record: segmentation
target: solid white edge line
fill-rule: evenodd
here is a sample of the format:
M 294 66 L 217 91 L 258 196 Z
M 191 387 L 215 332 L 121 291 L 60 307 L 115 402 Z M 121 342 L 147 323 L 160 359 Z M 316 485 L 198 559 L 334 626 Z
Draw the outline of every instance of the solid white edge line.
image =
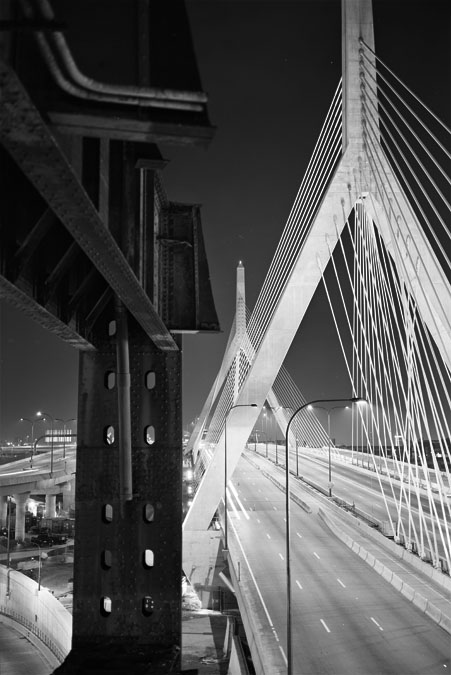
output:
M 250 518 L 245 509 L 245 508 L 240 500 L 240 499 L 236 490 L 231 481 L 229 484 L 232 491 L 236 500 L 242 511 L 246 519 L 249 520 Z
M 227 489 L 228 497 L 228 503 L 232 508 L 238 520 L 240 520 L 240 515 L 234 503 L 231 492 L 228 487 Z
M 277 642 L 279 642 L 279 638 L 275 629 L 262 595 L 252 570 L 248 559 L 246 555 L 237 532 L 232 520 L 231 525 L 236 537 L 244 559 L 246 563 L 250 573 L 251 577 L 256 589 L 271 629 L 274 635 Z M 285 655 L 282 648 L 281 649 L 282 653 L 286 663 L 287 661 Z

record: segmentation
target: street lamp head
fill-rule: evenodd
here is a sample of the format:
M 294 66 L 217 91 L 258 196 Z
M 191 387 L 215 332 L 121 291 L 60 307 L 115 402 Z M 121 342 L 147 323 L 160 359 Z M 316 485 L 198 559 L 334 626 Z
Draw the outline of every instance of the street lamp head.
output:
M 359 397 L 355 397 L 350 399 L 350 402 L 358 404 L 368 404 L 368 400 L 365 398 Z

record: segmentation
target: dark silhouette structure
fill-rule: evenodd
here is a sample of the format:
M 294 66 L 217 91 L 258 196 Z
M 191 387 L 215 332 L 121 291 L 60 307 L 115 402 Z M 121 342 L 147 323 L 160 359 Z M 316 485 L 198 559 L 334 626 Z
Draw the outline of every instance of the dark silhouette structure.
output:
M 165 163 L 158 145 L 165 143 L 207 145 L 213 134 L 195 60 L 185 8 L 182 2 L 83 0 L 24 0 L 1 3 L 0 126 L 1 197 L 0 202 L 1 296 L 80 351 L 73 631 L 73 649 L 58 673 L 128 672 L 178 672 L 181 628 L 181 517 L 182 439 L 181 416 L 181 336 L 184 331 L 219 331 L 211 290 L 198 206 L 170 202 L 161 181 Z

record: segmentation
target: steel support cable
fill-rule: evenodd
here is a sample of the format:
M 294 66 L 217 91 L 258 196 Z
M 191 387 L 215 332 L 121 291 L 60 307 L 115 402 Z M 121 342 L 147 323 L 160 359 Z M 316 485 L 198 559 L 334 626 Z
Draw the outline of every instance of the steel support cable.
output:
M 443 194 L 438 186 L 400 129 L 386 109 L 381 101 L 378 101 L 378 105 L 385 113 L 388 119 L 403 141 L 408 150 L 422 170 L 429 182 L 433 187 L 449 211 L 451 211 L 451 206 L 447 199 Z M 421 190 L 449 238 L 451 239 L 451 234 L 432 201 L 416 174 L 411 165 L 406 158 L 398 143 L 389 129 L 385 121 L 384 117 L 379 117 L 379 133 L 381 123 L 388 136 L 392 141 Z M 440 171 L 445 177 L 447 181 L 451 184 L 451 180 L 439 165 L 437 165 Z M 417 138 L 417 140 L 429 156 L 429 152 Z M 378 110 L 371 99 L 371 105 L 374 111 Z M 368 87 L 373 94 L 376 95 L 373 89 Z M 435 161 L 430 155 L 430 159 L 435 163 Z M 384 140 L 384 131 L 381 135 Z M 372 118 L 374 119 L 372 113 L 370 113 Z M 390 146 L 386 141 L 386 146 Z
M 427 353 L 426 354 L 427 365 L 429 366 L 427 371 L 420 356 L 418 357 L 425 388 L 432 416 L 437 432 L 441 439 L 451 436 L 447 418 L 444 412 L 441 398 L 437 390 L 435 378 L 432 374 Z M 449 450 L 444 443 L 440 442 L 441 448 L 448 461 L 451 462 L 451 458 Z M 451 482 L 449 470 L 445 461 L 445 472 L 447 476 L 449 485 L 451 486 Z M 432 438 L 428 438 L 430 442 L 432 448 Z M 440 410 L 437 409 L 437 401 L 439 405 Z M 451 505 L 449 505 L 450 513 L 451 516 Z M 429 433 L 429 425 L 426 426 Z M 421 332 L 420 339 L 422 340 Z
M 409 105 L 399 94 L 379 70 L 377 70 L 377 75 L 387 86 L 390 91 L 394 93 L 396 97 L 400 100 L 403 105 L 411 114 L 419 124 L 436 144 L 442 152 L 446 155 L 447 159 L 451 159 L 451 154 L 449 151 L 433 133 Z M 364 70 L 370 74 L 371 79 L 375 82 L 378 89 L 383 95 L 400 117 L 403 118 L 385 90 L 377 81 L 377 80 L 364 65 Z M 445 127 L 446 131 L 451 135 L 451 130 Z M 406 126 L 410 127 L 405 121 Z
M 406 84 L 380 59 L 371 47 L 361 38 L 360 38 L 359 42 L 375 56 L 377 61 L 399 82 L 418 103 L 444 128 L 447 132 L 451 134 L 451 130 L 447 126 Z
M 443 419 L 445 424 L 446 429 L 442 429 L 443 433 L 451 437 L 450 427 L 448 424 L 440 394 L 437 387 L 437 378 L 432 375 L 432 367 L 429 354 L 433 354 L 434 364 L 439 374 L 439 378 L 443 389 L 442 394 L 446 399 L 451 409 L 451 399 L 444 380 L 443 374 L 430 341 L 430 337 L 428 332 L 420 315 L 421 323 L 423 330 L 419 331 L 419 339 L 422 350 L 422 354 L 427 365 L 427 371 L 420 356 L 420 362 L 422 370 L 423 378 L 430 386 L 432 385 L 434 391 L 430 390 L 430 395 L 433 396 L 432 401 L 438 401 L 441 415 L 437 415 L 437 419 Z M 422 335 L 426 335 L 427 341 L 427 349 Z M 419 355 L 419 350 L 417 345 L 418 353 Z
M 357 363 L 362 379 L 362 386 L 364 385 L 366 391 L 368 392 L 368 385 L 367 378 L 361 356 L 356 349 L 356 355 Z M 359 306 L 356 304 L 356 311 L 357 325 L 363 328 L 362 312 Z M 361 334 L 362 340 L 362 351 L 366 354 L 368 347 L 367 337 L 362 329 Z M 348 277 L 349 282 L 351 285 L 351 278 L 348 265 L 345 258 L 345 267 Z M 346 310 L 345 313 L 349 330 L 351 330 L 351 326 L 348 314 Z M 381 400 L 381 396 L 378 385 L 376 388 L 377 397 Z M 361 268 L 358 263 L 359 276 L 361 280 L 363 278 Z M 367 301 L 365 289 L 363 289 L 362 297 Z M 340 292 L 343 305 L 345 305 L 340 285 Z M 384 409 L 384 423 L 387 423 L 385 411 Z M 331 259 L 335 269 L 335 263 L 332 256 Z M 356 348 L 356 344 L 353 339 L 353 347 Z M 341 237 L 340 239 L 340 245 L 342 246 Z M 342 252 L 344 256 L 344 252 L 342 247 Z M 348 372 L 349 370 L 349 364 L 348 366 Z
M 363 208 L 363 216 L 365 220 L 365 227 L 369 234 L 371 230 L 371 235 L 367 239 L 371 261 L 370 266 L 373 282 L 378 284 L 378 281 L 375 270 L 378 264 L 378 260 L 376 244 L 376 237 L 374 228 L 374 224 Z M 384 425 L 382 425 L 383 437 L 383 443 L 379 431 L 380 427 L 379 418 L 379 405 L 376 408 L 376 427 L 378 435 L 379 457 L 380 469 L 382 469 L 382 452 L 385 458 L 386 430 Z M 383 336 L 382 326 L 380 321 L 381 315 L 380 310 L 376 305 L 375 309 L 376 327 L 377 334 Z M 382 366 L 380 353 L 378 351 L 376 360 L 378 377 L 381 381 Z M 378 285 L 378 295 L 381 296 L 381 290 Z M 381 382 L 386 385 L 384 377 Z M 384 393 L 386 401 L 386 388 Z
M 261 344 L 262 335 L 264 335 L 273 315 L 275 308 L 279 301 L 287 284 L 294 265 L 298 259 L 299 253 L 303 246 L 308 232 L 311 226 L 314 215 L 323 195 L 323 191 L 318 195 L 314 195 L 315 201 L 310 207 L 309 218 L 308 223 L 304 227 L 300 237 L 296 239 L 296 248 L 293 248 L 287 261 L 284 270 L 284 274 L 279 275 L 277 282 L 277 294 L 273 300 L 271 305 L 263 306 L 263 311 L 259 308 L 263 318 L 259 325 L 255 327 L 255 322 L 251 321 L 249 329 L 251 331 L 253 329 L 259 332 L 253 337 L 256 348 Z M 334 158 L 333 164 L 337 161 Z
M 366 220 L 360 217 L 360 221 L 365 224 L 363 231 L 365 236 L 361 236 L 362 242 L 363 260 L 367 260 L 365 277 L 362 282 L 369 288 L 369 302 L 363 303 L 367 308 L 371 302 L 372 312 L 368 313 L 367 324 L 362 328 L 366 335 L 368 331 L 367 325 L 371 322 L 372 328 L 370 335 L 370 347 L 366 362 L 371 362 L 371 367 L 369 373 L 369 398 L 373 399 L 371 382 L 372 378 L 379 380 L 377 376 L 377 367 L 374 355 L 374 337 L 378 336 L 377 329 L 377 324 L 373 318 L 376 312 L 374 302 L 371 297 L 371 286 L 368 282 L 370 278 L 370 263 L 368 241 L 369 232 L 366 226 Z M 378 420 L 374 419 L 373 407 L 371 408 L 372 420 L 372 427 L 376 425 L 376 429 L 379 445 L 381 440 L 380 427 Z M 384 402 L 383 394 L 379 396 L 378 404 L 376 410 L 381 406 L 385 409 Z M 374 457 L 374 453 L 372 450 L 372 457 L 374 466 L 377 472 L 377 465 Z M 380 349 L 376 351 L 380 355 Z M 360 227 L 360 232 L 363 230 Z
M 372 171 L 376 179 L 376 184 L 378 188 L 384 210 L 387 215 L 387 221 L 391 231 L 394 241 L 396 241 L 396 234 L 392 228 L 390 213 L 397 219 L 393 206 L 392 200 L 384 188 L 384 194 L 381 191 L 379 186 L 383 185 L 377 163 L 372 152 L 371 144 L 374 147 L 372 139 L 368 134 L 366 137 L 369 142 L 367 145 L 367 154 L 370 165 L 373 161 Z M 410 230 L 407 220 L 403 215 L 398 202 L 396 195 L 394 195 L 394 200 L 409 232 L 410 239 L 415 245 L 417 256 L 421 259 L 420 253 Z M 409 279 L 402 256 L 398 256 L 399 258 L 398 262 L 404 271 L 404 279 Z M 421 284 L 418 289 L 421 293 L 427 304 L 430 305 L 430 301 Z M 405 237 L 399 229 L 399 234 L 407 251 L 409 251 Z M 446 320 L 446 315 L 439 296 L 435 293 L 438 302 L 442 308 L 443 314 Z M 434 288 L 429 272 L 425 266 L 425 272 L 429 280 L 431 287 Z M 387 199 L 390 205 L 390 212 L 387 212 L 384 199 L 384 195 Z M 440 333 L 436 324 L 433 314 L 432 317 L 437 333 Z M 384 165 L 381 161 L 382 169 L 385 173 Z M 413 260 L 411 264 L 415 267 Z M 413 283 L 409 280 L 410 285 Z M 412 294 L 412 289 L 410 288 Z
M 380 299 L 378 311 L 378 316 L 382 318 L 384 325 L 389 330 L 389 342 L 387 342 L 387 330 L 383 330 L 380 322 L 379 325 L 379 332 L 382 336 L 383 342 L 383 354 L 387 355 L 384 359 L 383 363 L 385 364 L 391 354 L 393 366 L 385 370 L 384 384 L 385 384 L 385 400 L 389 405 L 390 401 L 390 396 L 387 387 L 394 388 L 396 392 L 396 402 L 393 398 L 392 405 L 398 411 L 394 415 L 400 417 L 400 395 L 398 383 L 398 379 L 401 378 L 401 370 L 398 357 L 398 350 L 394 348 L 394 336 L 393 321 L 391 317 L 391 313 L 387 315 L 387 309 L 393 308 L 395 304 L 395 300 L 391 289 L 386 282 L 388 272 L 385 262 L 385 258 L 376 255 L 377 264 L 375 269 L 375 273 L 379 289 L 379 297 Z M 399 287 L 395 284 L 395 290 L 399 293 Z M 392 434 L 390 434 L 391 443 L 393 448 Z M 384 439 L 386 428 L 384 425 Z M 392 369 L 393 371 L 394 383 L 392 377 Z M 376 252 L 377 252 L 376 244 L 374 244 Z
M 381 262 L 378 253 L 374 224 L 365 211 L 365 221 L 366 225 L 371 227 L 372 236 L 371 239 L 371 258 L 373 281 L 378 287 L 377 297 L 380 303 L 384 292 L 381 281 Z M 385 468 L 386 475 L 389 475 L 387 456 L 385 449 L 387 445 L 387 426 L 382 423 L 379 419 L 379 406 L 376 406 L 377 417 L 376 421 L 376 425 L 379 441 L 379 453 L 383 447 L 382 455 Z M 377 359 L 379 379 L 383 382 L 382 405 L 385 408 L 389 401 L 389 397 L 387 379 L 391 382 L 391 373 L 388 369 L 388 376 L 382 377 L 384 371 L 380 352 L 378 352 Z M 388 353 L 387 341 L 387 337 L 382 325 L 383 313 L 380 304 L 376 304 L 375 312 L 376 316 L 376 330 L 378 334 L 382 336 L 382 353 Z M 381 425 L 383 434 L 383 442 L 381 445 L 380 430 Z
M 335 139 L 335 145 L 332 151 L 336 154 L 330 154 L 327 159 L 328 165 L 321 169 L 322 175 L 326 176 L 321 184 L 318 184 L 314 191 L 309 195 L 307 205 L 303 204 L 303 220 L 299 229 L 299 223 L 290 223 L 290 233 L 289 245 L 283 253 L 286 259 L 281 262 L 281 251 L 277 250 L 263 287 L 260 293 L 253 313 L 249 322 L 248 332 L 255 348 L 259 347 L 261 334 L 265 332 L 267 326 L 271 319 L 275 307 L 286 284 L 301 247 L 305 239 L 305 234 L 310 223 L 312 216 L 320 200 L 324 190 L 324 186 L 336 161 L 338 149 L 341 142 L 341 135 Z M 267 286 L 270 282 L 273 287 L 271 291 L 272 295 L 270 303 L 267 297 L 268 293 Z
M 278 399 L 285 404 L 289 403 L 288 407 L 294 410 L 302 404 L 306 403 L 306 400 L 293 380 L 286 369 L 282 366 L 276 379 L 273 386 L 274 390 L 278 389 Z M 316 418 L 313 418 L 309 426 L 309 420 L 307 415 L 300 415 L 298 418 L 299 425 L 304 429 L 309 429 L 308 434 L 311 439 L 318 438 L 317 434 L 323 432 L 324 437 L 320 439 L 327 441 L 328 437 L 323 428 L 319 423 L 315 426 Z
M 414 447 L 419 447 L 420 451 L 421 467 L 428 486 L 428 496 L 430 512 L 435 514 L 435 521 L 431 518 L 433 525 L 433 530 L 435 543 L 436 559 L 438 559 L 438 554 L 437 543 L 435 539 L 435 526 L 438 527 L 441 542 L 445 550 L 451 551 L 451 543 L 449 537 L 449 533 L 447 527 L 445 536 L 443 536 L 441 521 L 438 515 L 435 502 L 430 487 L 430 477 L 424 445 L 422 437 L 419 440 L 415 433 L 414 443 Z M 415 397 L 414 406 L 415 420 L 421 420 L 426 429 L 431 449 L 432 447 L 432 441 L 427 416 L 424 397 L 420 389 L 419 394 Z M 446 521 L 446 512 L 443 508 L 443 496 L 441 489 L 439 494 L 445 523 Z M 437 475 L 435 465 L 434 470 L 437 482 L 441 487 L 441 481 Z M 417 465 L 417 453 L 415 453 L 416 467 Z M 421 432 L 421 426 L 418 422 L 419 431 Z M 418 369 L 416 368 L 418 380 L 419 376 Z M 419 495 L 418 500 L 420 501 Z
M 386 100 L 408 130 L 415 140 L 421 147 L 434 165 L 449 184 L 451 184 L 451 179 L 422 140 L 403 116 L 383 88 L 378 84 L 376 79 L 370 71 L 365 68 L 364 69 L 376 86 L 378 92 L 382 94 Z M 392 123 L 410 150 L 410 145 L 399 129 L 378 96 L 378 107 L 386 113 L 387 117 Z M 369 86 L 370 91 L 375 95 L 375 91 L 372 86 Z M 451 153 L 446 152 L 448 159 L 451 159 Z
M 280 242 L 278 246 L 272 263 L 261 292 L 260 292 L 253 315 L 258 316 L 259 304 L 267 305 L 267 286 L 271 282 L 273 271 L 276 275 L 280 270 L 280 268 L 285 269 L 285 266 L 279 263 L 285 254 L 286 249 L 292 247 L 293 238 L 296 237 L 296 229 L 299 229 L 299 204 L 304 205 L 306 192 L 310 189 L 311 179 L 309 175 L 317 170 L 318 160 L 321 169 L 323 151 L 322 146 L 326 140 L 320 136 L 311 159 L 294 204 L 292 208 Z M 251 318 L 249 325 L 249 332 L 252 333 L 254 319 Z M 327 119 L 321 133 L 322 135 L 324 130 L 328 131 L 328 122 Z M 340 139 L 341 137 L 341 125 L 340 127 Z M 333 114 L 337 116 L 338 112 Z M 316 181 L 315 187 L 319 181 Z M 318 159 L 315 154 L 319 155 Z
M 405 183 L 405 185 L 414 201 L 416 206 L 421 214 L 435 243 L 443 256 L 444 262 L 447 262 L 449 267 L 451 268 L 451 262 L 449 257 L 431 225 L 423 209 L 417 200 L 409 182 L 394 156 L 389 146 L 386 143 L 386 149 L 389 157 L 398 171 Z M 451 236 L 447 229 L 448 228 L 432 203 L 428 195 L 423 190 L 423 193 L 432 209 L 436 215 L 446 233 L 449 237 Z M 411 173 L 417 184 L 420 184 L 419 180 L 411 170 Z M 427 241 L 421 229 L 420 231 L 423 241 Z M 410 228 L 404 216 L 404 221 L 408 229 Z M 399 146 L 398 148 L 396 142 L 393 138 L 393 142 L 400 152 Z M 406 159 L 407 168 L 412 169 Z M 412 212 L 413 217 L 416 218 L 414 213 Z M 392 138 L 390 132 L 388 132 L 391 138 Z M 374 119 L 371 113 L 370 116 Z
M 323 283 L 336 330 L 339 340 L 348 374 L 351 384 L 352 382 L 352 374 L 349 365 L 349 359 L 347 358 L 337 320 L 326 281 L 320 261 L 318 259 L 318 263 L 321 273 Z M 348 327 L 351 331 L 351 336 L 353 344 L 353 349 L 356 353 L 356 359 L 360 368 L 360 371 L 363 375 L 361 365 L 362 365 L 360 356 L 357 351 L 356 344 L 354 341 L 346 305 L 341 289 L 341 285 L 339 283 L 340 295 L 345 312 L 345 315 L 347 319 Z M 386 499 L 385 492 L 381 490 L 385 506 L 391 527 L 394 527 Z M 363 416 L 360 410 L 360 420 L 368 443 L 368 429 Z M 338 280 L 338 277 L 335 265 L 334 264 L 335 275 Z M 365 378 L 363 376 L 363 381 L 367 390 Z M 332 256 L 330 260 L 334 260 Z M 346 260 L 345 263 L 347 265 Z
M 83 75 L 77 67 L 63 35 L 60 31 L 52 31 L 50 35 L 60 60 L 69 76 L 72 77 L 73 83 L 63 74 L 53 54 L 45 33 L 41 31 L 36 31 L 35 36 L 52 75 L 63 90 L 76 97 L 91 100 L 118 103 L 122 105 L 134 105 L 199 111 L 203 109 L 202 103 L 206 103 L 207 99 L 206 95 L 202 92 L 175 91 L 166 89 L 117 85 L 98 82 Z M 54 15 L 49 3 L 39 0 L 40 10 L 45 20 L 54 22 Z M 29 18 L 33 18 L 33 9 L 27 0 L 21 0 L 21 5 L 25 15 Z
M 277 398 L 282 403 L 284 408 L 288 408 L 294 410 L 302 404 L 305 403 L 305 400 L 290 377 L 286 372 L 286 381 L 282 382 L 280 381 L 274 383 L 273 388 L 276 393 L 277 390 Z M 296 432 L 299 428 L 307 439 L 308 437 L 312 443 L 315 436 L 315 430 L 313 429 L 313 425 L 309 425 L 304 415 L 301 419 L 298 420 L 298 425 L 294 424 Z M 284 417 L 286 421 L 286 414 L 284 409 Z M 279 373 L 278 379 L 279 378 L 281 370 Z
M 396 288 L 398 288 L 398 285 L 396 285 Z M 428 335 L 428 337 L 430 343 L 430 339 Z M 435 354 L 434 353 L 434 358 L 435 358 Z M 389 258 L 390 260 L 392 259 L 390 258 Z M 440 369 L 439 372 L 441 372 Z M 444 382 L 443 385 L 444 387 Z M 435 352 L 431 352 L 433 353 Z
M 273 282 L 274 275 L 280 276 L 280 269 L 285 270 L 286 266 L 283 259 L 286 254 L 286 251 L 290 249 L 299 229 L 299 211 L 302 210 L 306 197 L 307 192 L 310 188 L 311 178 L 309 175 L 309 167 L 307 173 L 304 177 L 289 216 L 280 241 L 263 286 L 256 304 L 256 311 L 260 305 L 267 306 L 271 304 L 267 299 L 269 294 L 272 292 L 270 286 Z M 310 169 L 310 173 L 316 170 L 318 159 L 314 156 L 314 163 Z M 252 333 L 252 325 L 255 319 L 251 318 L 248 330 Z M 319 159 L 321 159 L 322 152 L 321 147 L 323 140 L 321 138 L 321 144 L 318 149 L 320 150 Z

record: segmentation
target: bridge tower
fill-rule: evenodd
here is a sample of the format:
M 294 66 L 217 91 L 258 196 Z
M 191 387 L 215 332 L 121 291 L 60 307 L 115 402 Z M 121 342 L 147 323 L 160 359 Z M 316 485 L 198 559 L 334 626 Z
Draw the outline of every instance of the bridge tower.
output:
M 260 411 L 282 366 L 289 349 L 349 219 L 360 209 L 376 224 L 387 251 L 393 260 L 402 282 L 411 296 L 446 364 L 451 365 L 451 296 L 447 279 L 397 176 L 390 165 L 380 143 L 375 48 L 371 0 L 342 0 L 342 87 L 337 90 L 318 145 L 320 149 L 312 158 L 265 281 L 254 311 L 249 319 L 246 340 L 252 360 L 246 372 L 238 397 L 213 401 L 210 407 L 225 411 L 233 405 L 246 406 L 251 402 L 257 404 L 257 408 L 242 407 L 234 413 L 233 420 L 227 427 L 228 451 L 228 473 L 232 474 Z M 208 527 L 222 494 L 224 475 L 224 431 L 218 418 L 214 451 L 184 522 L 185 540 Z M 365 391 L 353 391 L 351 382 L 346 395 L 366 395 Z M 273 278 L 277 278 L 277 291 L 271 296 Z M 287 251 L 286 243 L 289 238 L 291 248 Z M 252 331 L 254 315 L 256 328 Z

